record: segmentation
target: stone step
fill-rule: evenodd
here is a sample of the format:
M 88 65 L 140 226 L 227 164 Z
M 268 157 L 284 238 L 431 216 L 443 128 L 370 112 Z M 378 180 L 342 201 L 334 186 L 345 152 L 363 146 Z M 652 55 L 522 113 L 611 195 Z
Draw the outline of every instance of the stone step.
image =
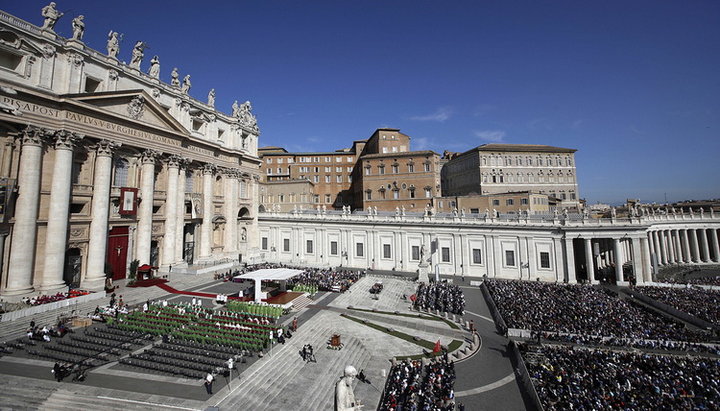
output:
M 303 294 L 303 295 L 293 300 L 293 311 L 297 312 L 303 309 L 309 305 L 313 304 L 316 302 L 314 300 L 310 298 Z
M 43 402 L 51 393 L 53 389 L 46 389 L 35 386 L 28 386 L 28 387 L 17 385 L 17 381 L 8 381 L 3 384 L 2 395 L 3 399 L 0 403 L 0 409 L 5 410 L 30 409 L 39 407 Z
M 326 368 L 327 371 L 323 373 L 315 380 L 315 385 L 311 393 L 304 398 L 300 405 L 299 409 L 311 409 L 315 410 L 332 409 L 334 398 L 334 391 L 336 383 L 343 374 L 345 366 L 349 365 L 353 365 L 358 371 L 367 364 L 370 356 L 367 350 L 357 339 L 351 339 L 348 344 L 340 353 L 344 352 L 346 348 L 350 348 L 350 351 L 339 356 L 330 364 Z
M 126 401 L 83 394 L 84 393 L 60 389 L 51 394 L 42 405 L 40 409 L 75 411 L 79 409 L 90 409 L 94 411 L 112 411 L 120 409 L 134 411 L 138 411 L 151 409 L 160 410 L 173 408 L 171 404 L 160 404 L 155 402 L 145 403 L 147 402 L 132 400 Z M 167 408 L 162 406 L 167 405 Z

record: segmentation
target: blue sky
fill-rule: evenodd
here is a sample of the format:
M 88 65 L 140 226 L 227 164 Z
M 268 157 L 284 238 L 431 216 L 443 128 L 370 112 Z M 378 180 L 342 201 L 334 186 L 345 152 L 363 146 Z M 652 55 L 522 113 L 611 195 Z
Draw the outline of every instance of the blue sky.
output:
M 172 66 L 192 76 L 191 96 L 204 100 L 210 87 L 217 90 L 217 107 L 228 113 L 233 100 L 251 100 L 261 128 L 260 145 L 280 145 L 292 151 L 332 150 L 350 146 L 353 140 L 368 138 L 377 127 L 396 127 L 412 137 L 412 149 L 464 151 L 481 144 L 493 142 L 544 144 L 575 148 L 581 196 L 589 201 L 619 203 L 628 197 L 657 202 L 720 197 L 720 2 L 716 1 L 357 1 L 86 1 L 57 1 L 59 10 L 68 12 L 55 29 L 67 38 L 71 34 L 70 19 L 78 14 L 85 14 L 87 45 L 103 52 L 110 28 L 125 34 L 119 57 L 128 62 L 133 42 L 144 39 L 150 46 L 142 67 L 146 71 L 151 55 L 160 55 L 162 80 L 168 81 Z M 41 25 L 40 9 L 49 2 L 32 0 L 5 0 L 0 8 L 37 25 Z

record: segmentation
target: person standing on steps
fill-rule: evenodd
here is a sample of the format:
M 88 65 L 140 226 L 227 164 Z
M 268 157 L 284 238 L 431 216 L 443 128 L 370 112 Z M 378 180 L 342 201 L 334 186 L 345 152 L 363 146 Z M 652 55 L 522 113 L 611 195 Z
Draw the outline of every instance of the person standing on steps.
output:
M 212 386 L 214 379 L 213 375 L 210 373 L 208 373 L 205 379 L 204 385 L 208 394 L 212 395 L 213 394 L 212 390 Z

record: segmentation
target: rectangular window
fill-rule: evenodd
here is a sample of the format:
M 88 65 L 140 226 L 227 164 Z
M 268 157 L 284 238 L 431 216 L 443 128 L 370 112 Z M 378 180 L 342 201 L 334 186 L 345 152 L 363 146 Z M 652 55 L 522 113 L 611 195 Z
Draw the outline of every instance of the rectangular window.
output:
M 408 164 L 408 171 L 409 173 L 413 173 L 414 171 L 414 165 L 412 164 Z
M 540 267 L 543 268 L 547 268 L 547 269 L 551 268 L 550 263 L 550 253 L 548 252 L 540 252 Z
M 450 248 L 448 247 L 442 247 L 441 250 L 441 256 L 442 262 L 450 262 Z
M 479 209 L 477 208 L 471 208 L 470 211 L 471 214 L 479 214 Z
M 311 254 L 313 253 L 313 240 L 306 240 L 306 253 Z
M 330 244 L 330 255 L 337 255 L 338 253 L 338 245 L 337 241 L 331 241 Z
M 318 175 L 314 175 L 313 178 L 313 182 L 315 183 L 319 183 L 319 177 Z
M 385 174 L 385 170 L 384 166 L 380 166 L 382 167 L 378 167 L 378 171 L 380 175 L 384 175 Z
M 393 198 L 395 199 L 399 199 L 399 192 L 398 190 L 394 190 L 393 193 Z
M 521 201 L 521 205 L 527 205 L 528 203 L 528 199 L 526 198 L 522 198 Z
M 335 167 L 336 172 L 341 173 L 342 171 L 342 167 Z
M 432 193 L 431 189 L 427 188 L 425 190 L 425 196 L 426 198 L 430 198 L 432 197 Z
M 420 260 L 420 246 L 412 246 L 411 249 L 411 260 L 416 261 Z
M 272 158 L 266 158 L 266 163 L 271 164 L 272 162 Z
M 368 190 L 366 193 L 366 200 L 372 200 L 372 196 L 371 191 Z
M 391 257 L 391 245 L 389 244 L 383 244 L 383 258 L 388 259 L 392 258 Z
M 331 177 L 330 175 L 326 175 L 325 178 L 325 183 L 330 183 L 331 181 Z
M 509 267 L 514 267 L 515 265 L 515 261 L 514 250 L 506 250 L 505 253 L 505 265 Z
M 342 183 L 342 175 L 337 175 L 336 178 L 336 182 L 338 183 Z
M 507 199 L 506 201 L 506 205 L 510 206 L 513 205 L 514 205 L 514 200 L 512 199 Z
M 329 194 L 325 194 L 325 203 L 331 203 L 331 195 Z
M 409 190 L 409 197 L 411 198 L 415 198 L 415 190 L 413 189 L 414 190 Z
M 365 175 L 371 175 L 371 166 L 370 168 L 369 166 L 365 168 Z
M 364 255 L 364 244 L 362 243 L 356 243 L 356 256 L 359 257 L 363 257 Z
M 424 170 L 425 172 L 429 172 L 430 170 L 430 163 L 424 163 Z
M 289 252 L 290 250 L 290 239 L 286 238 L 284 239 L 283 240 L 283 251 L 285 252 Z
M 261 247 L 263 250 L 267 250 L 268 248 L 268 238 L 266 237 L 262 237 L 261 240 Z
M 396 174 L 399 173 L 399 166 L 397 165 L 393 165 L 391 166 L 392 168 L 392 173 Z
M 500 200 L 498 199 L 494 199 L 493 201 L 492 199 L 493 205 L 494 206 L 499 206 L 500 202 Z
M 329 157 L 325 157 L 325 162 L 331 162 L 331 158 Z
M 472 254 L 473 264 L 482 264 L 482 250 L 480 249 L 472 249 Z
M 325 172 L 329 173 L 330 171 L 331 173 L 331 167 L 326 167 L 324 168 Z

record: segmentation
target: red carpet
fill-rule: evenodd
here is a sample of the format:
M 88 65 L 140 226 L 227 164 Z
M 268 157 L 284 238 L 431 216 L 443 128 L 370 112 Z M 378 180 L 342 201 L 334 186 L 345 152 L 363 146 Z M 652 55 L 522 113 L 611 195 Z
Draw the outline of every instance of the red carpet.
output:
M 166 279 L 157 278 L 153 278 L 151 279 L 136 281 L 131 285 L 128 285 L 128 287 L 148 287 L 168 282 L 168 280 Z

